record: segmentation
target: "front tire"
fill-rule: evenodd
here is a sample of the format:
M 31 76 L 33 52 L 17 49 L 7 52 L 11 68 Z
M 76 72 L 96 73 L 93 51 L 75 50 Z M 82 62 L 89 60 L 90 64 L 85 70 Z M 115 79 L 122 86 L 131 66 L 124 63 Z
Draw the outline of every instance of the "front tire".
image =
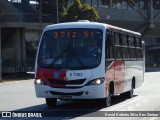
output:
M 55 107 L 55 106 L 57 102 L 57 98 L 46 98 L 46 103 L 48 107 Z

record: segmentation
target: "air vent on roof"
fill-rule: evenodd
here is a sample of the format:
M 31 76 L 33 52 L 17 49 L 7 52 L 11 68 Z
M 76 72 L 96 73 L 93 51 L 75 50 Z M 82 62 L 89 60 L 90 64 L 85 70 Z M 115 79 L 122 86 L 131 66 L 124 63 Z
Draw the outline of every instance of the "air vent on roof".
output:
M 77 22 L 91 22 L 88 20 L 80 20 Z

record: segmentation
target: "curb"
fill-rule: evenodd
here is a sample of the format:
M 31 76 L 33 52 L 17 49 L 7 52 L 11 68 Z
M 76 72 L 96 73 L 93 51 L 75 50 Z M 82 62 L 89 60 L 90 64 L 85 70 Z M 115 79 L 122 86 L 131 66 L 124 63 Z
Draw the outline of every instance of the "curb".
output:
M 34 79 L 31 79 L 27 80 L 17 80 L 19 81 L 15 80 L 16 81 L 10 81 L 0 82 L 0 85 L 4 85 L 13 84 L 21 83 L 30 82 L 34 82 Z

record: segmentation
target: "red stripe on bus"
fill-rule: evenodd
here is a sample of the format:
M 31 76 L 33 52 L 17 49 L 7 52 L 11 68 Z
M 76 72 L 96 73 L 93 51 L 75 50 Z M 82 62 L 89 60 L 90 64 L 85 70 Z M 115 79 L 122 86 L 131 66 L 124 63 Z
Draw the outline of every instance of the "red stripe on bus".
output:
M 120 60 L 116 60 L 112 62 L 107 69 L 106 74 L 106 97 L 108 93 L 108 89 L 110 81 L 113 81 L 114 83 L 115 88 L 115 92 L 120 93 L 124 91 L 124 87 L 125 73 L 125 68 L 126 70 L 125 65 L 125 61 Z
M 36 77 L 37 79 L 41 79 L 45 81 L 49 86 L 58 87 L 66 87 L 66 85 L 55 85 L 50 83 L 49 80 L 55 80 L 55 77 L 56 77 L 56 80 L 65 80 L 66 78 L 66 71 L 64 70 L 54 70 L 42 69 L 38 67 L 36 73 Z M 56 73 L 59 75 L 57 76 L 55 76 L 55 74 Z

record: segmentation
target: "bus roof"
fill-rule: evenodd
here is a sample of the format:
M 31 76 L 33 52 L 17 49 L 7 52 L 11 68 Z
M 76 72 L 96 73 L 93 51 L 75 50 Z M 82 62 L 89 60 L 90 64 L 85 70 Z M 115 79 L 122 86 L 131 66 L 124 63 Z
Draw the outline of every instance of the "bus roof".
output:
M 68 28 L 92 28 L 93 26 L 102 27 L 107 29 L 107 28 L 112 30 L 116 30 L 118 31 L 127 33 L 132 34 L 139 36 L 140 36 L 142 35 L 138 32 L 133 31 L 126 29 L 122 28 L 107 24 L 103 23 L 95 22 L 91 22 L 87 20 L 81 20 L 77 22 L 70 22 L 55 24 L 49 25 L 44 29 L 47 30 L 55 29 Z

